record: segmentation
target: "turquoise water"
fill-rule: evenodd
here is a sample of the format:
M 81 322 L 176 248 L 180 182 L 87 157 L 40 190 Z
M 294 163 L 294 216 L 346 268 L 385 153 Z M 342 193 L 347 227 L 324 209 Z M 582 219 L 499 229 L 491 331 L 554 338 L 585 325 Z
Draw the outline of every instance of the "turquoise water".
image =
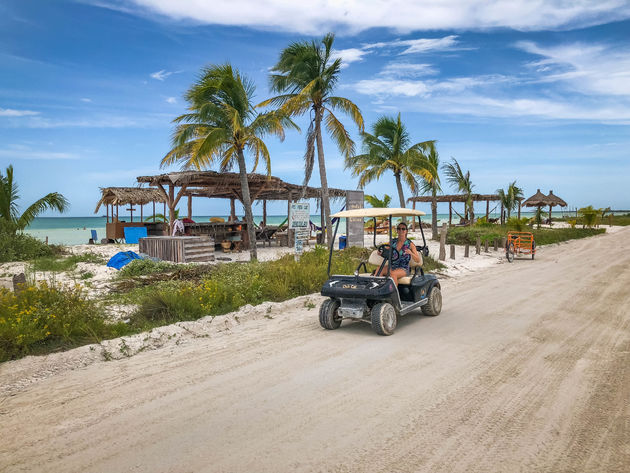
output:
M 91 236 L 90 230 L 96 230 L 98 239 L 105 238 L 106 217 L 39 217 L 27 228 L 26 232 L 44 241 L 48 237 L 49 244 L 61 244 L 68 245 L 87 244 Z M 267 216 L 267 225 L 278 225 L 286 219 L 286 215 Z M 438 224 L 448 222 L 448 214 L 438 214 Z M 208 221 L 211 216 L 193 216 L 193 220 L 200 222 Z M 317 226 L 320 222 L 320 215 L 311 215 L 311 219 Z M 338 231 L 341 235 L 345 232 L 345 219 L 343 219 Z M 254 215 L 254 222 L 262 222 L 262 215 Z M 423 222 L 431 222 L 431 214 L 422 218 Z M 522 216 L 532 217 L 532 212 L 523 212 Z M 496 218 L 499 214 L 491 214 L 491 218 Z M 455 222 L 458 218 L 454 213 L 453 218 Z M 227 220 L 228 216 L 222 216 Z M 134 218 L 134 222 L 140 219 Z M 128 218 L 120 217 L 128 220 Z

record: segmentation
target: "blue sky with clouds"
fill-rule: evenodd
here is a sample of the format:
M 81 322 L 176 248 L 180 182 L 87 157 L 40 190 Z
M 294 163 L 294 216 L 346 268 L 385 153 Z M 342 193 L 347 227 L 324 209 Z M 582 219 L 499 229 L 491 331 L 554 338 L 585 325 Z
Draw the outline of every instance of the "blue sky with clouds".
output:
M 314 1 L 305 8 L 298 2 L 267 1 L 119 0 L 81 1 L 5 0 L 0 6 L 0 166 L 13 165 L 25 204 L 52 190 L 62 192 L 73 204 L 69 216 L 91 216 L 102 186 L 135 185 L 135 176 L 158 173 L 160 160 L 169 149 L 173 118 L 186 109 L 182 96 L 203 65 L 229 61 L 256 82 L 259 102 L 269 97 L 267 74 L 283 47 L 293 40 L 321 38 L 328 31 L 336 32 L 335 49 L 345 62 L 337 92 L 358 104 L 369 127 L 380 115 L 401 113 L 414 141 L 436 139 L 442 162 L 454 157 L 470 172 L 477 192 L 490 193 L 516 179 L 527 195 L 552 189 L 572 206 L 630 208 L 630 2 L 619 0 L 571 2 L 561 1 L 508 1 L 446 0 L 439 2 Z M 302 182 L 304 135 L 291 131 L 283 143 L 269 138 L 273 174 L 294 183 Z M 353 189 L 357 186 L 332 143 L 325 141 L 329 186 Z M 197 200 L 194 214 L 226 213 L 227 202 Z M 396 195 L 392 175 L 366 187 L 366 193 Z M 358 131 L 346 120 L 353 137 L 358 141 Z M 310 184 L 318 186 L 319 176 L 315 172 Z M 280 203 L 271 213 L 286 211 Z M 304 130 L 306 119 L 297 120 Z

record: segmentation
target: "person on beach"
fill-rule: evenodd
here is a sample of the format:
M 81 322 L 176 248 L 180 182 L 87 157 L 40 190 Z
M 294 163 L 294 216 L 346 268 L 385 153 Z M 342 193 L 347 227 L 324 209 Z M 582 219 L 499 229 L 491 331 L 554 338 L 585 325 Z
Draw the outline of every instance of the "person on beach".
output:
M 391 240 L 391 246 L 393 252 L 392 257 L 392 266 L 390 275 L 393 279 L 396 285 L 398 285 L 398 279 L 410 275 L 410 262 L 412 258 L 416 262 L 420 262 L 421 258 L 417 251 L 416 246 L 407 237 L 408 230 L 406 222 L 402 222 L 397 225 L 398 237 Z M 382 272 L 386 272 L 386 265 Z

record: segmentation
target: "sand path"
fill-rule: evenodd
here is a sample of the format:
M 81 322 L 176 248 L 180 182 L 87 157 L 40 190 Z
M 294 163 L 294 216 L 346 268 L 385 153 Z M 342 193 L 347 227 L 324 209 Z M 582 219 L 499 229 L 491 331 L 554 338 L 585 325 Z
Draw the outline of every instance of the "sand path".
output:
M 302 301 L 284 304 L 285 313 L 273 313 L 273 319 L 249 320 L 227 335 L 197 339 L 183 346 L 170 346 L 127 359 L 96 363 L 38 381 L 11 397 L 0 398 L 0 471 L 117 472 L 267 472 L 330 471 L 341 472 L 590 471 L 625 472 L 630 468 L 630 227 L 616 233 L 542 248 L 536 260 L 497 265 L 460 279 L 443 281 L 444 310 L 436 319 L 413 314 L 403 318 L 393 337 L 377 337 L 367 324 L 353 323 L 331 332 L 319 328 L 316 309 L 307 309 Z

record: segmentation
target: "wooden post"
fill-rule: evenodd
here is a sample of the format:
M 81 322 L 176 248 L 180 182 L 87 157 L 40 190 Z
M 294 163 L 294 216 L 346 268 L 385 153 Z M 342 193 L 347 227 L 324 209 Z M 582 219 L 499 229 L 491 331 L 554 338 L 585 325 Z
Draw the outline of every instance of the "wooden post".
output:
M 465 246 L 464 257 L 467 258 L 469 257 L 469 246 L 471 245 L 467 244 Z
M 489 252 L 489 243 L 487 239 L 486 239 L 484 243 L 484 252 Z
M 173 184 L 169 184 L 169 197 L 168 201 L 169 211 L 169 235 L 172 234 L 174 221 L 175 220 L 174 191 L 174 186 Z
M 119 207 L 117 203 L 116 208 L 116 220 L 119 221 Z
M 192 196 L 190 193 L 188 196 L 188 219 L 191 219 L 192 221 Z
M 481 240 L 480 236 L 477 236 L 476 243 L 476 254 L 479 255 L 481 251 Z
M 155 224 L 155 213 L 156 215 L 155 208 L 155 201 L 153 201 L 153 221 Z
M 320 225 L 322 230 L 321 231 L 321 241 L 317 243 L 324 244 L 325 242 L 325 230 L 324 232 L 325 226 L 325 219 L 323 203 L 323 199 L 320 198 Z
M 519 203 L 518 208 L 518 218 L 520 221 L 521 215 L 521 205 L 522 201 L 520 200 L 517 202 Z
M 489 217 L 489 206 L 490 202 L 488 199 L 486 202 L 486 222 L 488 221 Z
M 230 200 L 230 216 L 228 220 L 230 221 L 234 221 L 236 220 L 235 205 L 235 200 L 236 199 L 232 198 Z
M 443 223 L 440 238 L 439 260 L 444 261 L 446 258 L 446 250 L 445 248 L 447 232 L 447 225 Z
M 550 203 L 549 208 L 549 220 L 550 228 L 552 223 L 551 220 L 552 210 L 552 206 Z
M 451 244 L 450 247 L 450 259 L 455 259 L 455 245 Z
M 294 234 L 294 231 L 289 228 L 287 230 L 287 246 L 289 247 L 293 247 L 294 243 L 293 239 L 292 238 Z M 293 199 L 293 195 L 291 191 L 290 190 L 288 195 L 287 216 L 288 222 L 290 225 L 290 212 L 291 204 Z
M 140 214 L 141 222 L 143 222 L 144 221 L 143 216 L 143 204 L 140 204 Z
M 263 226 L 266 227 L 267 223 L 267 209 L 266 204 L 267 202 L 265 198 L 263 201 Z
M 501 224 L 503 224 L 505 223 L 504 218 L 504 207 L 503 202 L 501 202 L 500 219 Z
M 499 241 L 496 237 L 494 240 L 494 251 L 497 251 L 498 249 L 498 243 Z
M 449 227 L 452 223 L 452 203 L 453 202 L 449 201 Z
M 128 210 L 129 210 L 130 214 L 130 221 L 133 222 L 133 213 L 134 207 L 133 209 L 133 204 L 130 204 L 130 206 Z

